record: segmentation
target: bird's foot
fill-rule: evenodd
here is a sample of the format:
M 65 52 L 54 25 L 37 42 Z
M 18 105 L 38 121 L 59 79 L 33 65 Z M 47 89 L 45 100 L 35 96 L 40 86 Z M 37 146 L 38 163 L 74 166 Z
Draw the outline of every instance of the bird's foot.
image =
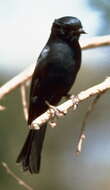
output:
M 52 105 L 47 101 L 45 101 L 46 105 L 48 105 L 49 109 L 52 110 L 53 110 L 55 116 L 58 118 L 61 116 L 66 115 L 66 113 L 65 112 L 60 110 L 56 107 Z

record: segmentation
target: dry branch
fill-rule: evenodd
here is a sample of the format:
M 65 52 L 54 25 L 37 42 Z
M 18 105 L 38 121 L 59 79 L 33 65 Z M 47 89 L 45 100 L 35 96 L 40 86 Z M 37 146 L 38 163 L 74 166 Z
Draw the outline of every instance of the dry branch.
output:
M 26 187 L 24 188 L 28 190 L 32 190 L 34 189 L 30 186 L 20 178 L 11 170 L 5 162 L 2 162 L 2 166 L 6 169 L 7 173 L 11 175 L 18 183 L 20 185 L 24 187 Z
M 95 95 L 100 94 L 108 90 L 109 88 L 110 90 L 110 77 L 109 77 L 107 78 L 103 81 L 103 82 L 88 89 L 79 93 L 76 97 L 70 99 L 59 106 L 55 107 L 62 112 L 67 113 L 69 109 L 75 106 L 76 109 L 76 105 L 85 100 L 86 99 L 87 99 Z M 32 129 L 39 129 L 40 126 L 44 123 L 48 122 L 49 120 L 53 120 L 55 117 L 55 111 L 52 109 L 49 110 L 37 118 L 33 121 L 31 126 L 29 127 Z M 62 117 L 63 115 L 64 114 L 59 114 L 59 117 Z
M 1 87 L 0 88 L 0 99 L 1 99 L 6 95 L 18 87 L 22 84 L 24 83 L 32 77 L 33 69 L 34 71 L 35 65 L 33 64 L 30 66 L 22 72 L 20 73 L 5 84 Z
M 13 78 L 5 84 L 0 88 L 0 99 L 2 99 L 5 95 L 9 93 L 18 87 L 22 84 L 24 83 L 31 78 L 33 71 L 35 67 L 34 63 L 33 65 L 29 67 L 25 70 Z M 90 39 L 85 40 L 80 42 L 81 46 L 82 49 L 86 49 L 93 48 L 106 45 L 110 45 L 110 35 L 106 35 L 106 36 L 95 37 Z
M 82 49 L 86 49 L 95 48 L 97 47 L 110 45 L 110 35 L 106 35 L 106 36 L 93 37 L 89 39 L 86 39 L 82 41 L 81 41 L 80 45 L 81 44 Z
M 20 88 L 21 92 L 21 97 L 23 108 L 24 115 L 26 122 L 28 119 L 28 108 L 26 96 L 26 88 L 25 84 L 22 84 Z
M 95 98 L 93 100 L 91 104 L 90 102 L 90 104 L 87 111 L 83 120 L 80 134 L 79 139 L 77 145 L 76 151 L 77 155 L 81 152 L 82 146 L 82 144 L 84 140 L 86 137 L 85 133 L 86 129 L 86 123 L 88 118 L 93 111 L 95 106 L 100 98 L 102 94 L 97 94 Z

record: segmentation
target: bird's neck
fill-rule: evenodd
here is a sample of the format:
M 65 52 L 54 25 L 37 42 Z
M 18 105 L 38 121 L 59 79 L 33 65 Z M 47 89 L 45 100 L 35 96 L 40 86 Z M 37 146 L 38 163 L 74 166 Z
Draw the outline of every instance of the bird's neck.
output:
M 51 34 L 48 41 L 49 44 L 56 42 L 58 42 L 67 43 L 70 47 L 74 48 L 78 48 L 79 50 L 80 46 L 78 40 L 79 40 L 79 36 L 72 36 L 74 37 L 66 36 L 62 36 L 55 33 L 51 33 Z
M 67 39 L 63 38 L 62 38 L 56 35 L 51 34 L 47 43 L 47 45 L 51 46 L 51 43 L 53 45 L 55 43 L 64 43 L 65 45 L 65 42 L 67 46 L 68 45 L 71 49 L 74 55 L 74 57 L 76 64 L 75 63 L 76 67 L 80 68 L 81 62 L 81 49 L 78 39 L 80 38 L 70 38 L 72 39 L 68 38 L 70 39 L 66 38 Z

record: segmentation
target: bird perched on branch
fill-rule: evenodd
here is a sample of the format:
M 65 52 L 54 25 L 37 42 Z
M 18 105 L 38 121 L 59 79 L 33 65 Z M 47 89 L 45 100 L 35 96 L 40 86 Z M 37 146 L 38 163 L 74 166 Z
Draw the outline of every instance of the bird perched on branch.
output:
M 81 49 L 78 41 L 81 34 L 85 33 L 82 27 L 80 20 L 74 17 L 68 16 L 67 17 L 63 17 L 55 20 L 53 23 L 50 36 L 46 45 L 42 51 L 38 59 L 37 63 L 32 79 L 30 94 L 28 125 L 31 125 L 32 121 L 39 116 L 45 112 L 48 108 L 46 101 L 53 105 L 57 105 L 63 96 L 67 96 L 69 91 L 71 88 L 76 78 L 76 76 L 80 68 L 81 62 Z M 40 165 L 42 148 L 46 130 L 47 126 L 47 123 L 42 125 L 39 130 L 30 130 L 26 140 L 22 149 L 17 159 L 17 163 L 22 163 L 23 169 L 25 171 L 29 170 L 31 174 L 32 173 L 39 173 L 40 169 Z

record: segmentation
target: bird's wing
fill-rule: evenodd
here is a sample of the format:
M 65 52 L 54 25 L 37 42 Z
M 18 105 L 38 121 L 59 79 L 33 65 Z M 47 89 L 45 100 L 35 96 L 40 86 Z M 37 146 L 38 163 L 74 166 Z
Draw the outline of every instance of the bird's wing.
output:
M 41 53 L 38 59 L 36 67 L 34 71 L 31 84 L 30 94 L 31 98 L 33 96 L 35 96 L 33 95 L 37 93 L 37 89 L 39 88 L 40 83 L 39 78 L 40 80 L 41 76 L 45 75 L 46 68 L 47 64 L 47 62 L 45 61 L 48 56 L 50 49 L 47 45 L 46 48 L 45 46 Z

